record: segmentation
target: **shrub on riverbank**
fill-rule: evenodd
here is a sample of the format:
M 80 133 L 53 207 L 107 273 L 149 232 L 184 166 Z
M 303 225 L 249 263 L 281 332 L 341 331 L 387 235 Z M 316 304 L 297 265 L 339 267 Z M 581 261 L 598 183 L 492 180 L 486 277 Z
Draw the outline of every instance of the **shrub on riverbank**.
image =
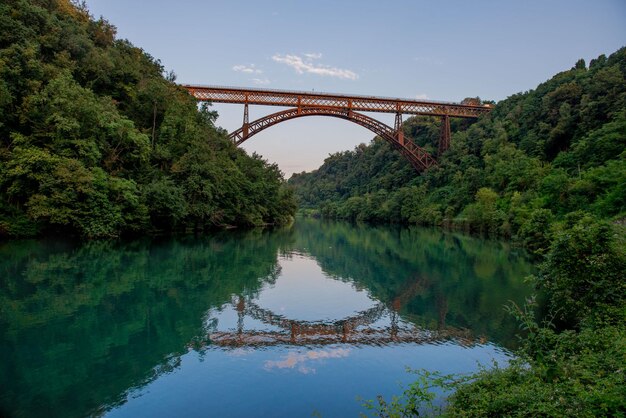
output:
M 540 330 L 543 347 L 535 347 L 533 355 L 526 357 L 528 363 L 517 362 L 506 368 L 498 368 L 478 373 L 472 383 L 459 386 L 450 399 L 450 404 L 445 412 L 445 416 L 508 416 L 531 417 L 543 416 L 558 417 L 583 417 L 622 416 L 626 411 L 626 377 L 624 370 L 626 351 L 626 330 L 618 325 L 599 328 L 585 328 L 578 333 L 572 332 L 557 333 L 547 327 Z

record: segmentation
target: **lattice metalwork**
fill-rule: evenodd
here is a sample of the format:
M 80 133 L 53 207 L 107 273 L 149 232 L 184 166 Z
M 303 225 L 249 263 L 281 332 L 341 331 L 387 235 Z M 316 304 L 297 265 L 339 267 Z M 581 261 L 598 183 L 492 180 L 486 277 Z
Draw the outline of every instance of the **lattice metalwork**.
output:
M 230 134 L 230 137 L 236 145 L 239 145 L 252 136 L 261 131 L 280 122 L 304 116 L 328 116 L 335 117 L 351 121 L 360 125 L 370 130 L 390 143 L 406 157 L 417 171 L 421 171 L 437 164 L 436 160 L 426 151 L 411 141 L 399 140 L 396 130 L 385 124 L 375 119 L 357 112 L 342 109 L 320 108 L 294 108 L 272 114 L 253 121 L 248 124 L 248 134 L 245 135 L 243 127 Z
M 324 93 L 272 90 L 190 85 L 183 85 L 197 100 L 221 103 L 232 103 L 294 107 L 339 108 L 362 112 L 375 112 L 438 116 L 445 116 L 465 118 L 476 118 L 492 110 L 488 106 L 463 104 L 448 102 L 377 97 L 373 96 L 355 96 Z
M 437 164 L 436 160 L 423 149 L 410 140 L 405 140 L 402 130 L 402 114 L 436 116 L 442 118 L 442 127 L 438 150 L 438 156 L 450 147 L 450 117 L 467 118 L 476 118 L 490 111 L 492 107 L 484 105 L 365 96 L 355 96 L 324 93 L 211 86 L 183 85 L 195 98 L 201 101 L 244 104 L 244 121 L 242 127 L 229 135 L 235 144 L 239 145 L 251 136 L 275 124 L 298 117 L 315 115 L 336 117 L 352 121 L 369 129 L 390 143 L 406 157 L 417 171 L 425 170 Z M 269 115 L 250 123 L 248 121 L 248 104 L 290 107 L 290 109 Z M 359 112 L 395 113 L 396 117 L 395 128 L 391 127 Z

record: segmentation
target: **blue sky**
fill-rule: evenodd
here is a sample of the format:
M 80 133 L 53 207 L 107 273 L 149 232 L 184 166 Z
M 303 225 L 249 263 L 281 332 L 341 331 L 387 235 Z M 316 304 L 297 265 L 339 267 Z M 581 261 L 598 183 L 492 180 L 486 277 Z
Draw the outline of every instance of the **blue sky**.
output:
M 515 93 L 531 89 L 558 72 L 572 67 L 580 57 L 588 61 L 603 53 L 608 55 L 626 44 L 626 0 L 613 0 L 437 1 L 301 1 L 297 0 L 243 1 L 232 0 L 212 1 L 187 0 L 171 1 L 86 0 L 91 12 L 96 17 L 103 16 L 118 28 L 118 36 L 127 39 L 160 60 L 167 69 L 175 72 L 180 83 L 259 87 L 457 101 L 469 96 L 501 100 Z M 286 174 L 317 168 L 330 153 L 350 149 L 362 142 L 369 142 L 374 135 L 364 128 L 335 118 L 307 117 L 280 124 L 253 137 L 242 146 L 250 152 L 255 151 L 271 162 L 276 162 Z M 218 124 L 231 131 L 241 126 L 243 106 L 215 104 L 220 116 Z M 251 106 L 251 121 L 279 109 Z M 393 115 L 377 115 L 377 118 L 393 126 Z

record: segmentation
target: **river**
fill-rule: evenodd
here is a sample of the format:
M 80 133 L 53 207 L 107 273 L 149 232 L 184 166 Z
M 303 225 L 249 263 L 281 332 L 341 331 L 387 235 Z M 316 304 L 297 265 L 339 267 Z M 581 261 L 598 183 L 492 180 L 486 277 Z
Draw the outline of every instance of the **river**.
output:
M 509 300 L 521 304 L 533 291 L 523 280 L 534 268 L 522 252 L 502 243 L 424 228 L 377 227 L 299 218 L 293 226 L 273 231 L 225 232 L 209 236 L 78 243 L 67 240 L 12 241 L 0 244 L 0 417 L 74 417 L 95 416 L 118 417 L 241 417 L 260 416 L 283 417 L 347 417 L 364 412 L 363 401 L 381 395 L 389 399 L 415 378 L 406 368 L 436 370 L 446 373 L 468 373 L 493 363 L 506 364 L 516 340 L 517 324 L 502 308 Z

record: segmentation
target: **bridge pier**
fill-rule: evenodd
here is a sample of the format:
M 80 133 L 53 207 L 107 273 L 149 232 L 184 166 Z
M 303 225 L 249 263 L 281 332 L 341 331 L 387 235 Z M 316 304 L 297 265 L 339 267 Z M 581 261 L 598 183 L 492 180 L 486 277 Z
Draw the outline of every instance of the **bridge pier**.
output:
M 244 105 L 244 112 L 242 128 L 242 134 L 244 139 L 247 139 L 249 135 L 249 112 L 248 105 L 247 101 Z
M 441 156 L 443 152 L 450 148 L 450 138 L 451 134 L 450 129 L 450 119 L 448 115 L 442 116 L 441 131 L 439 142 L 438 152 L 438 156 Z
M 395 122 L 395 126 L 394 128 L 395 132 L 398 142 L 400 145 L 404 145 L 404 138 L 402 126 L 402 115 L 401 111 L 396 113 Z

